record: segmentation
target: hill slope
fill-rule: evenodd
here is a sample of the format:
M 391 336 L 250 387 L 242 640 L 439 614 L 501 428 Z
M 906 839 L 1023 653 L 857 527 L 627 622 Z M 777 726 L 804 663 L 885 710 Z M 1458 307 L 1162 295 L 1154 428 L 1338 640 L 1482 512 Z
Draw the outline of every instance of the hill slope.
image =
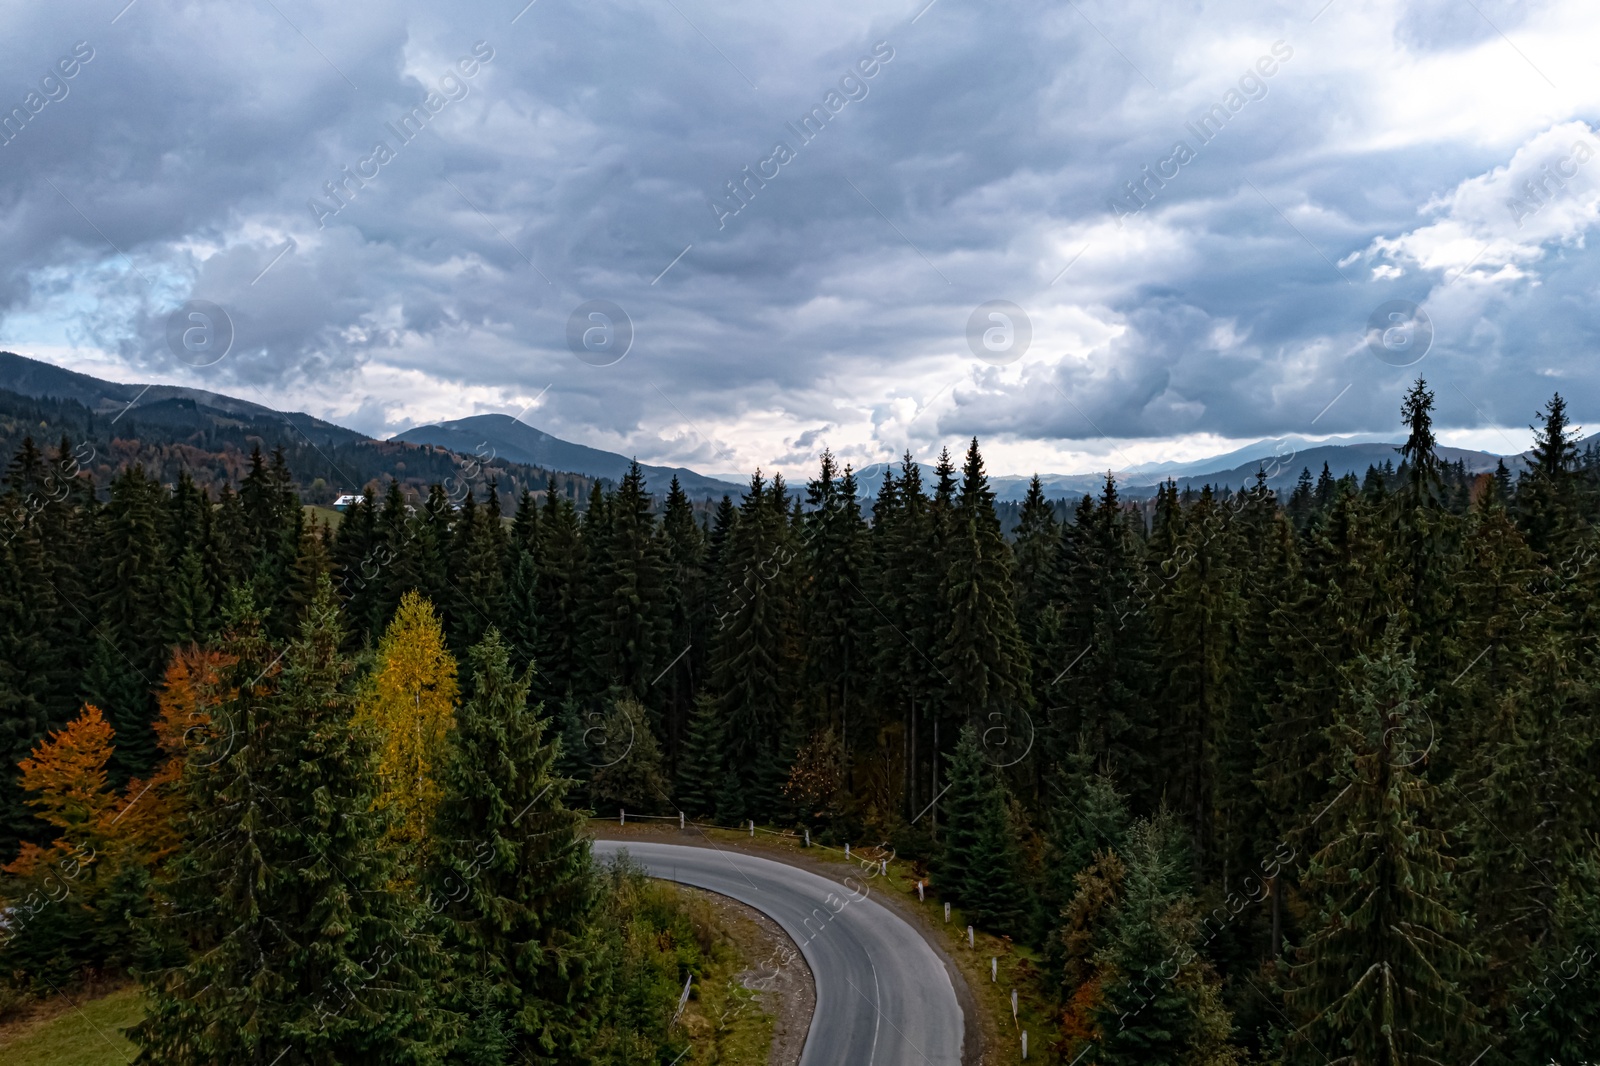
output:
M 395 436 L 393 440 L 441 446 L 466 455 L 492 453 L 513 461 L 579 472 L 617 482 L 625 474 L 632 460 L 619 454 L 564 441 L 504 414 L 485 414 L 413 428 Z M 685 492 L 694 497 L 738 495 L 745 486 L 703 475 L 689 469 L 640 465 L 652 493 L 664 494 L 672 477 L 677 476 Z

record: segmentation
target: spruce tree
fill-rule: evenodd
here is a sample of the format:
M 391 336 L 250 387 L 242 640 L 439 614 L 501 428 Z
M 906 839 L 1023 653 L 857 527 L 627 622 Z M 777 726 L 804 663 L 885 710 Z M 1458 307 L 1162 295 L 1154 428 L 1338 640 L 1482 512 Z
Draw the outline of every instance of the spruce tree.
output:
M 667 600 L 669 576 L 663 543 L 657 532 L 640 465 L 633 461 L 614 496 L 607 501 L 605 527 L 595 527 L 592 536 L 602 542 L 587 591 L 592 615 L 587 653 L 595 671 L 595 691 L 613 688 L 642 703 L 651 694 L 652 683 L 669 661 Z M 591 539 L 591 526 L 585 525 L 585 539 Z
M 1153 703 L 1156 649 L 1153 644 L 1149 608 L 1153 588 L 1143 561 L 1143 548 L 1127 517 L 1113 477 L 1108 476 L 1099 498 L 1084 496 L 1063 536 L 1058 572 L 1067 575 L 1059 640 L 1043 669 L 1052 673 L 1050 685 L 1054 703 L 1041 724 L 1041 735 L 1054 759 L 1086 743 L 1098 765 L 1126 783 L 1136 812 L 1156 809 L 1161 783 L 1150 767 L 1159 728 L 1159 709 Z
M 706 566 L 706 534 L 697 522 L 690 502 L 675 475 L 670 483 L 661 526 L 671 591 L 667 613 L 668 650 L 672 658 L 659 682 L 666 691 L 666 735 L 670 766 L 680 766 L 686 734 L 694 711 L 694 695 L 703 678 L 706 658 L 708 578 Z
M 963 729 L 950 759 L 938 862 L 934 867 L 935 885 L 979 924 L 994 931 L 1015 936 L 1023 934 L 1031 912 L 1023 879 L 1016 831 L 1009 817 L 1005 789 L 993 767 L 985 759 L 976 728 L 968 726 Z
M 248 601 L 233 605 L 223 649 L 231 660 L 228 701 L 213 709 L 214 742 L 193 748 L 183 771 L 184 843 L 157 913 L 186 951 L 184 962 L 148 977 L 149 1014 L 130 1034 L 147 1061 L 164 1066 L 236 1063 L 438 1062 L 442 1016 L 430 988 L 441 962 L 436 944 L 421 931 L 421 905 L 411 892 L 396 889 L 394 863 L 380 846 L 383 819 L 374 812 L 375 754 L 372 739 L 355 728 L 331 587 L 326 583 L 280 663 Z
M 1451 902 L 1451 860 L 1445 833 L 1433 825 L 1435 790 L 1416 769 L 1427 739 L 1420 731 L 1427 699 L 1416 689 L 1414 660 L 1400 650 L 1400 633 L 1392 628 L 1377 651 L 1353 662 L 1349 706 L 1332 730 L 1334 782 L 1343 785 L 1325 814 L 1328 842 L 1310 860 L 1305 884 L 1313 905 L 1309 931 L 1291 971 L 1291 1002 L 1304 1019 L 1289 1040 L 1290 1061 L 1379 1066 L 1429 1066 L 1459 1061 L 1475 1034 L 1472 1009 L 1456 984 L 1470 962 L 1462 943 L 1463 921 Z
M 695 817 L 711 816 L 718 809 L 718 792 L 723 780 L 725 761 L 723 757 L 724 741 L 716 702 L 703 695 L 696 703 L 678 763 L 674 795 L 681 810 Z
M 1185 872 L 1188 862 L 1173 820 L 1164 815 L 1153 820 L 1142 820 L 1131 829 L 1126 847 L 1127 861 L 1119 899 L 1111 909 L 1103 946 L 1093 958 L 1100 972 L 1101 1001 L 1094 1012 L 1101 1036 L 1095 1060 L 1107 1066 L 1179 1066 L 1233 1063 L 1237 1053 L 1228 1043 L 1233 1023 L 1221 1000 L 1220 979 L 1197 951 L 1199 927 Z
M 529 705 L 530 675 L 513 671 L 509 649 L 493 628 L 470 652 L 471 689 L 460 709 L 441 779 L 444 793 L 433 826 L 437 843 L 429 895 L 446 920 L 445 939 L 454 963 L 453 989 L 459 1010 L 471 1019 L 457 1053 L 466 1061 L 491 1061 L 495 1034 L 504 1036 L 502 1062 L 563 1063 L 581 1060 L 593 1024 L 590 1016 L 595 977 L 584 947 L 596 899 L 587 841 L 583 838 L 580 817 L 563 802 L 569 782 L 555 774 L 556 747 L 538 710 Z
M 504 562 L 507 538 L 501 520 L 496 489 L 492 482 L 487 489 L 488 504 L 479 507 L 474 492 L 469 490 L 456 517 L 451 533 L 446 568 L 450 590 L 444 615 L 452 649 L 458 656 L 464 656 L 468 648 L 480 641 L 489 628 L 498 626 L 504 617 Z
M 771 818 L 779 808 L 792 751 L 786 751 L 796 702 L 798 642 L 793 588 L 798 547 L 793 544 L 788 524 L 788 501 L 779 478 L 769 485 L 757 472 L 752 480 L 724 549 L 722 589 L 713 626 L 708 692 L 717 702 L 720 729 L 725 740 L 724 765 L 737 781 L 739 808 L 761 818 Z
M 854 476 L 847 468 L 841 476 L 831 451 L 823 451 L 818 477 L 807 484 L 807 512 L 803 523 L 806 654 L 810 684 L 815 702 L 813 728 L 832 729 L 841 740 L 844 765 L 839 768 L 848 780 L 854 734 L 861 732 L 860 703 L 871 653 L 869 642 L 873 618 L 860 590 L 866 581 L 867 530 L 861 517 Z
M 900 479 L 895 481 L 891 471 L 886 473 L 885 486 L 874 513 L 875 563 L 869 590 L 875 634 L 874 672 L 879 701 L 899 712 L 906 820 L 918 818 L 939 788 L 932 783 L 935 714 L 937 699 L 947 681 L 936 664 L 937 644 L 942 628 L 938 595 L 943 576 L 929 499 L 922 488 L 921 471 L 909 451 L 902 458 Z M 928 813 L 929 824 L 937 821 L 937 810 Z
M 1003 539 L 978 444 L 974 437 L 966 455 L 962 481 L 946 551 L 947 568 L 941 596 L 946 628 L 940 647 L 940 667 L 948 681 L 944 694 L 953 715 L 982 721 L 986 726 L 1003 720 L 1009 726 L 1030 695 L 1027 654 L 1015 618 L 1015 596 L 1011 580 L 1011 553 Z
M 1152 593 L 1149 611 L 1161 653 L 1157 664 L 1158 682 L 1166 714 L 1159 731 L 1159 764 L 1171 769 L 1166 799 L 1187 827 L 1201 871 L 1211 868 L 1216 860 L 1217 810 L 1220 751 L 1231 735 L 1237 652 L 1243 606 L 1239 593 L 1241 578 L 1233 562 L 1236 549 L 1231 510 L 1219 503 L 1208 485 L 1176 524 L 1174 542 L 1166 551 L 1152 543 Z
M 100 593 L 94 630 L 101 640 L 91 656 L 83 696 L 104 710 L 118 736 L 112 766 L 114 779 L 120 784 L 132 777 L 148 777 L 156 762 L 153 685 L 164 665 L 162 593 L 168 582 L 161 533 L 162 488 L 139 465 L 131 465 L 113 482 L 110 502 L 100 517 L 99 544 Z
M 1532 427 L 1534 438 L 1530 467 L 1520 475 L 1515 496 L 1515 512 L 1531 547 L 1559 569 L 1573 552 L 1575 535 L 1580 525 L 1575 482 L 1576 448 L 1564 398 L 1558 393 L 1545 406 L 1540 424 Z
M 583 607 L 581 595 L 586 579 L 588 558 L 577 515 L 571 502 L 554 491 L 551 483 L 541 520 L 542 549 L 537 599 L 546 614 L 534 656 L 539 668 L 535 680 L 535 694 L 548 704 L 573 692 L 579 684 L 580 654 L 579 641 Z

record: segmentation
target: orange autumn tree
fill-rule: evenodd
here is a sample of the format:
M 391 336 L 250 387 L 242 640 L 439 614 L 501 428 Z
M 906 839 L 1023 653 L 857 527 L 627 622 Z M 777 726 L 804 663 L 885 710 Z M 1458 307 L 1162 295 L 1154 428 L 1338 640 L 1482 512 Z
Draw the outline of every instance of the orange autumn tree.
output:
M 27 879 L 75 847 L 84 846 L 102 852 L 118 805 L 117 795 L 108 782 L 106 768 L 112 753 L 113 730 L 97 707 L 88 703 L 78 717 L 61 730 L 52 733 L 19 763 L 23 788 L 33 794 L 26 802 L 37 811 L 36 816 L 59 831 L 56 841 L 47 849 L 25 842 L 19 855 L 4 871 Z
M 441 625 L 430 601 L 415 591 L 406 592 L 379 645 L 376 666 L 360 702 L 358 722 L 376 730 L 379 742 L 381 789 L 376 805 L 395 814 L 388 835 L 414 856 L 426 840 L 428 826 L 442 793 L 438 778 L 445 757 L 458 693 L 456 662 L 447 649 Z
M 100 857 L 112 854 L 149 866 L 158 862 L 176 846 L 160 797 L 152 798 L 158 778 L 132 780 L 120 795 L 108 782 L 107 768 L 113 752 L 114 731 L 97 706 L 87 703 L 80 715 L 61 730 L 52 733 L 20 762 L 22 788 L 33 795 L 27 800 L 39 819 L 56 828 L 60 836 L 47 849 L 28 842 L 3 872 L 28 879 L 73 851 Z
M 208 767 L 223 759 L 231 748 L 230 738 L 217 737 L 212 729 L 211 709 L 234 695 L 224 682 L 225 672 L 234 662 L 233 657 L 193 644 L 175 651 L 157 695 L 158 711 L 155 727 L 159 747 L 165 757 L 147 784 L 139 786 L 148 790 L 139 804 L 123 813 L 124 820 L 134 819 L 133 831 L 148 842 L 147 858 L 159 863 L 180 844 L 173 824 L 181 812 L 182 790 L 177 787 L 186 759 L 193 758 L 197 766 Z

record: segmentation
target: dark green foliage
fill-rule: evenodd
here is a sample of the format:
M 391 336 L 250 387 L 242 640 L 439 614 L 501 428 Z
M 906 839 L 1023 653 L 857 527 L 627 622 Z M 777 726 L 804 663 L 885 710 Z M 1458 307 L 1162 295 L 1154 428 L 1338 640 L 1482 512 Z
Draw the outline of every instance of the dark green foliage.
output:
M 790 720 L 795 713 L 799 646 L 793 588 L 797 580 L 796 551 L 788 521 L 788 499 L 780 478 L 769 484 L 758 475 L 754 476 L 723 550 L 719 611 L 713 623 L 708 690 L 714 700 L 723 741 L 722 766 L 735 777 L 741 810 L 761 819 L 778 811 L 792 751 L 785 750 Z
M 471 1020 L 463 1043 L 487 1061 L 503 1046 L 504 1062 L 565 1063 L 580 1055 L 594 1027 L 585 1010 L 595 978 L 582 936 L 596 902 L 587 846 L 580 836 L 581 819 L 563 804 L 569 783 L 555 774 L 555 748 L 536 709 L 528 705 L 530 678 L 513 671 L 509 650 L 493 628 L 469 655 L 471 678 L 468 695 L 460 709 L 442 782 L 444 793 L 434 822 L 435 866 L 429 877 L 429 901 L 445 918 L 445 942 L 455 963 L 456 1008 Z
M 606 499 L 603 532 L 591 540 L 598 550 L 589 571 L 590 622 L 587 628 L 590 643 L 585 654 L 594 672 L 594 680 L 600 689 L 615 689 L 643 702 L 650 693 L 653 681 L 666 666 L 672 653 L 667 650 L 669 571 L 664 546 L 656 528 L 641 471 L 635 461 L 615 494 Z M 585 524 L 586 540 L 596 527 Z
M 56 836 L 22 801 L 15 764 L 92 697 L 116 725 L 115 780 L 156 767 L 155 693 L 176 646 L 217 647 L 229 598 L 249 594 L 261 611 L 219 647 L 246 653 L 233 678 L 255 684 L 224 712 L 260 723 L 248 753 L 189 771 L 183 789 L 205 788 L 171 887 L 161 865 L 111 868 L 88 912 L 32 926 L 40 975 L 134 966 L 154 944 L 171 985 L 157 1018 L 194 1038 L 186 1055 L 271 1060 L 259 1034 L 295 1029 L 310 1060 L 666 1061 L 683 1048 L 653 1013 L 692 967 L 673 920 L 626 875 L 585 881 L 594 907 L 572 925 L 566 976 L 517 962 L 516 944 L 541 943 L 539 846 L 507 808 L 542 775 L 575 779 L 567 801 L 736 823 L 748 818 L 852 841 L 892 840 L 904 858 L 933 862 L 937 886 L 980 923 L 1044 950 L 1071 1056 L 1098 1030 L 1098 1061 L 1233 1062 L 1227 1018 L 1251 1061 L 1279 1062 L 1291 1016 L 1290 1059 L 1373 1055 L 1367 959 L 1386 956 L 1404 1015 L 1395 1061 L 1455 1060 L 1547 1064 L 1588 1052 L 1595 994 L 1581 951 L 1595 940 L 1594 826 L 1600 825 L 1600 660 L 1592 647 L 1600 616 L 1600 446 L 1583 446 L 1560 396 L 1541 413 L 1529 469 L 1473 472 L 1440 456 L 1429 389 L 1419 380 L 1397 402 L 1408 429 L 1400 454 L 1356 479 L 1308 469 L 1284 500 L 1266 488 L 1276 469 L 1246 486 L 1162 487 L 1153 500 L 1127 498 L 1115 480 L 1071 508 L 1034 482 L 1021 505 L 995 505 L 975 441 L 960 471 L 944 451 L 928 479 L 912 454 L 861 489 L 829 454 L 799 501 L 776 477 L 714 504 L 671 487 L 528 479 L 490 460 L 469 469 L 443 450 L 407 449 L 403 479 L 368 482 L 331 537 L 294 494 L 308 448 L 266 433 L 232 454 L 240 485 L 129 440 L 110 451 L 64 441 L 47 455 L 12 424 L 0 540 L 0 862 Z M 375 851 L 363 738 L 344 735 L 347 689 L 305 644 L 326 574 L 343 602 L 340 641 L 359 672 L 405 591 L 416 588 L 438 605 L 463 664 L 459 743 L 477 753 L 453 767 L 458 841 L 396 901 L 392 860 Z M 396 928 L 404 944 L 377 1000 L 341 989 Z M 234 1005 L 197 995 L 207 980 L 238 985 L 254 950 L 260 980 Z M 1363 907 L 1368 874 L 1403 920 L 1387 934 Z M 257 875 L 256 900 L 293 934 L 273 942 L 242 914 Z M 1178 980 L 1146 984 L 1163 951 L 1190 959 Z M 313 911 L 354 923 L 327 941 L 307 934 Z M 1416 754 L 1390 773 L 1371 761 L 1385 743 Z M 506 843 L 493 886 L 475 842 Z M 292 1001 L 290 980 L 316 991 L 309 1005 Z M 449 920 L 415 905 L 449 897 Z M 426 978 L 437 1002 L 419 1006 L 413 993 Z M 138 942 L 127 917 L 163 936 Z M 878 490 L 867 520 L 855 493 Z
M 1015 618 L 1015 595 L 1011 580 L 1011 551 L 1002 539 L 976 438 L 968 449 L 945 555 L 946 567 L 941 595 L 944 634 L 940 643 L 939 666 L 947 681 L 942 697 L 953 720 L 968 718 L 990 723 L 992 714 L 1000 715 L 1030 700 L 1028 659 Z
M 670 765 L 682 768 L 684 747 L 691 725 L 696 689 L 704 676 L 709 619 L 708 602 L 707 536 L 695 518 L 692 504 L 674 476 L 668 492 L 661 526 L 671 591 L 667 621 L 667 647 L 673 658 L 651 684 L 663 686 L 665 709 L 665 731 Z
M 847 751 L 852 735 L 867 735 L 862 717 L 871 657 L 872 608 L 863 596 L 868 558 L 867 528 L 861 516 L 854 476 L 847 467 L 841 477 L 831 452 L 823 452 L 818 477 L 807 484 L 807 511 L 803 522 L 806 612 L 804 625 L 808 684 L 817 702 L 812 709 L 812 728 L 834 730 L 845 739 Z M 850 766 L 840 767 L 848 780 Z
M 1015 935 L 1022 932 L 1031 908 L 1023 881 L 1018 842 L 1018 828 L 1009 819 L 1005 791 L 993 767 L 985 761 L 977 730 L 970 726 L 962 730 L 948 766 L 948 790 L 942 803 L 944 814 L 939 858 L 934 870 L 936 888 L 965 912 L 976 924 L 992 931 Z
M 326 1063 L 361 1061 L 403 1063 L 439 1062 L 441 1014 L 429 989 L 441 962 L 436 943 L 422 931 L 423 913 L 415 894 L 396 885 L 394 861 L 380 847 L 382 825 L 372 806 L 376 785 L 373 740 L 354 730 L 332 591 L 326 583 L 281 662 L 247 601 L 233 610 L 223 648 L 236 659 L 229 678 L 239 694 L 215 710 L 212 741 L 194 747 L 182 773 L 187 812 L 184 847 L 158 909 L 164 935 L 187 946 L 189 961 L 150 977 L 150 1014 L 131 1034 L 151 1063 L 271 1062 Z
M 1472 962 L 1464 946 L 1464 920 L 1451 904 L 1451 861 L 1446 833 L 1433 826 L 1434 790 L 1418 772 L 1427 754 L 1426 706 L 1415 687 L 1414 660 L 1400 651 L 1398 634 L 1393 630 L 1376 651 L 1352 663 L 1349 706 L 1331 731 L 1333 780 L 1342 786 L 1327 812 L 1326 843 L 1310 860 L 1305 882 L 1315 910 L 1291 972 L 1291 1000 L 1303 1019 L 1290 1041 L 1291 1061 L 1397 1065 L 1454 1062 L 1466 1040 L 1475 1036 L 1472 1010 L 1458 984 Z
M 1221 1004 L 1218 978 L 1207 962 L 1197 954 L 1198 924 L 1185 873 L 1190 863 L 1174 821 L 1165 816 L 1133 826 L 1126 847 L 1126 873 L 1103 934 L 1103 945 L 1093 958 L 1100 972 L 1103 999 L 1094 1014 L 1101 1035 L 1096 1060 L 1109 1066 L 1185 1066 L 1190 1063 L 1222 1064 L 1234 1061 L 1229 1042 L 1232 1021 Z
M 1061 630 L 1044 669 L 1052 674 L 1048 690 L 1052 701 L 1041 727 L 1047 754 L 1058 760 L 1085 743 L 1097 765 L 1126 783 L 1138 809 L 1152 810 L 1158 798 L 1158 776 L 1151 765 L 1160 725 L 1152 697 L 1155 684 L 1154 651 L 1149 610 L 1154 580 L 1144 568 L 1136 533 L 1130 526 L 1112 478 L 1108 477 L 1099 499 L 1084 497 L 1063 537 L 1058 572 L 1063 574 Z

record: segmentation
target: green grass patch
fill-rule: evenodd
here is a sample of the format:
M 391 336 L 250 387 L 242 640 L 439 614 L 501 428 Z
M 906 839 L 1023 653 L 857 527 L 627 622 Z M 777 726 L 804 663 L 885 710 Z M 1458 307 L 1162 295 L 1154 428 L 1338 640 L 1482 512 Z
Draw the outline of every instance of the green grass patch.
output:
M 124 1030 L 141 1020 L 144 1014 L 144 1001 L 138 988 L 126 988 L 95 999 L 83 1001 L 50 1018 L 32 1023 L 22 1023 L 14 1030 L 0 1035 L 0 1058 L 9 1066 L 125 1066 L 134 1059 L 137 1048 L 122 1035 Z

